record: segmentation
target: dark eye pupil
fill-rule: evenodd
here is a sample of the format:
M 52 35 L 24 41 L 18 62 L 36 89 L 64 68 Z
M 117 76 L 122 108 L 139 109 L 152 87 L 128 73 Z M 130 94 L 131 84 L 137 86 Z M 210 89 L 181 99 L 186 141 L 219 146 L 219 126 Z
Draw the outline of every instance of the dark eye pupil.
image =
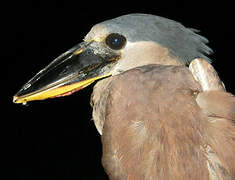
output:
M 123 36 L 117 33 L 112 33 L 107 36 L 105 41 L 106 43 L 111 49 L 118 50 L 122 49 L 125 46 L 126 42 L 126 38 Z

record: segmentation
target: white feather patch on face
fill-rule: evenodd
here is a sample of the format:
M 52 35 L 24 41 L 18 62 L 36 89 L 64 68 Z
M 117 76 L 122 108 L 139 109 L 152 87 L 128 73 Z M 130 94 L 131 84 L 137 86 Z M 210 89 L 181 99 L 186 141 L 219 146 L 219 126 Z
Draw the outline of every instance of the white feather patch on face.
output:
M 164 47 L 154 42 L 150 41 L 145 41 L 133 42 L 127 41 L 126 45 L 124 49 L 120 50 L 121 54 L 121 57 L 114 69 L 113 75 L 116 75 L 133 68 L 145 65 L 152 64 L 173 65 L 181 65 L 183 64 L 181 60 L 180 60 L 176 57 L 171 56 L 167 48 Z
M 98 24 L 94 26 L 93 26 L 89 33 L 85 36 L 84 41 L 89 42 L 93 40 L 99 42 L 103 41 L 104 39 L 109 33 L 105 27 L 106 26 L 100 25 L 102 24 Z

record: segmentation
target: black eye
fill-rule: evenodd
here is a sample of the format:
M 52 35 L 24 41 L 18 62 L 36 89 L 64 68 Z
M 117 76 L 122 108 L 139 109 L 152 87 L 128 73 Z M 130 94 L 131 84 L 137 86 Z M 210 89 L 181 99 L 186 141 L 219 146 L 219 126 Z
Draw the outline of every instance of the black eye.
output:
M 123 36 L 117 33 L 112 33 L 110 34 L 106 37 L 105 42 L 111 49 L 115 50 L 119 50 L 123 48 L 125 46 L 126 42 L 126 38 Z

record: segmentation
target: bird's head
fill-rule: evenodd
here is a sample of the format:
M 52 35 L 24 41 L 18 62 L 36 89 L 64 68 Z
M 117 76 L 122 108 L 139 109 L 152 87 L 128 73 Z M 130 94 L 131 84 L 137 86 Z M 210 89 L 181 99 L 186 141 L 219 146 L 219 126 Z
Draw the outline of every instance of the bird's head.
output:
M 207 39 L 195 33 L 195 30 L 186 28 L 178 22 L 157 16 L 144 14 L 129 14 L 113 19 L 105 21 L 94 26 L 84 39 L 84 41 L 65 52 L 40 71 L 30 80 L 26 83 L 14 97 L 13 101 L 16 103 L 25 103 L 29 101 L 38 100 L 69 95 L 87 86 L 96 80 L 121 73 L 129 69 L 148 64 L 183 65 L 187 64 L 195 58 L 201 58 L 208 59 L 205 55 L 211 53 L 211 49 L 206 45 Z

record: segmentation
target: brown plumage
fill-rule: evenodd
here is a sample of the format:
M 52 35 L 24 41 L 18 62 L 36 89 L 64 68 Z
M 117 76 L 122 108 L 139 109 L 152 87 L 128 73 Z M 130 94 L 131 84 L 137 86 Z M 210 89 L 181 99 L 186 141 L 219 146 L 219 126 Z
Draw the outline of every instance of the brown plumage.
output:
M 235 118 L 234 110 L 235 98 L 230 94 L 223 91 L 211 91 L 203 92 L 199 83 L 193 78 L 192 74 L 187 67 L 181 66 L 147 65 L 130 70 L 117 76 L 112 77 L 102 94 L 104 95 L 102 106 L 105 106 L 105 114 L 100 114 L 105 121 L 103 127 L 102 133 L 103 153 L 102 162 L 111 180 L 122 179 L 136 179 L 199 179 L 235 179 L 235 126 L 231 123 Z M 96 102 L 94 108 L 98 109 Z

